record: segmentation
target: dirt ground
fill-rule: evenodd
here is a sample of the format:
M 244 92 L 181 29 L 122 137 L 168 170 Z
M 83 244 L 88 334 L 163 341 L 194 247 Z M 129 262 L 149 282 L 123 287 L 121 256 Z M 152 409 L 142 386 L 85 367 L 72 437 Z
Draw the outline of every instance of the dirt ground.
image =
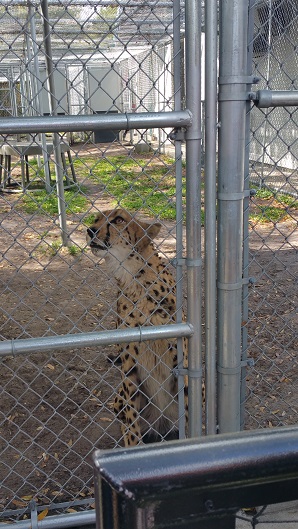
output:
M 113 448 L 121 443 L 119 426 L 111 410 L 114 395 L 120 380 L 119 368 L 111 363 L 108 358 L 115 350 L 115 346 L 101 346 L 48 353 L 37 352 L 29 355 L 2 357 L 0 374 L 1 386 L 0 434 L 1 457 L 0 468 L 3 483 L 0 495 L 0 508 L 23 509 L 32 497 L 41 505 L 85 499 L 93 495 L 91 457 L 94 448 Z M 57 218 L 26 214 L 18 205 L 18 194 L 3 193 L 0 197 L 1 240 L 1 298 L 0 333 L 3 340 L 114 329 L 116 317 L 116 287 L 103 264 L 97 263 L 85 245 L 85 227 L 81 221 L 82 215 L 68 216 L 67 226 L 71 236 L 71 242 L 83 251 L 71 255 L 67 249 L 53 250 L 53 244 L 60 236 Z M 297 219 L 292 218 L 279 225 L 257 225 L 250 229 L 250 243 L 251 261 L 249 273 L 255 281 L 249 290 L 249 321 L 244 323 L 248 330 L 249 356 L 254 359 L 254 366 L 247 369 L 246 412 L 245 428 L 269 427 L 297 423 L 297 391 L 298 379 L 297 344 L 297 254 L 298 242 Z M 169 259 L 175 256 L 175 223 L 165 222 L 157 243 Z M 93 209 L 109 207 L 108 200 L 100 195 L 101 190 L 94 185 L 87 190 Z

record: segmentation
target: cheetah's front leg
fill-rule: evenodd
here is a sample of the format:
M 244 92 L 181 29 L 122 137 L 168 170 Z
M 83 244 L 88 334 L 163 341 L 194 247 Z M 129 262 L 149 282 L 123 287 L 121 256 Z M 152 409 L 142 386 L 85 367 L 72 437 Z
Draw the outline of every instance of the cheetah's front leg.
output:
M 123 371 L 123 382 L 115 399 L 114 406 L 114 410 L 117 416 L 122 421 L 121 430 L 124 440 L 125 447 L 136 446 L 142 442 L 142 437 L 139 419 L 139 414 L 141 407 L 142 396 L 139 387 L 139 382 L 135 373 L 136 367 L 130 368 L 127 372 L 125 369 L 125 363 L 122 367 Z

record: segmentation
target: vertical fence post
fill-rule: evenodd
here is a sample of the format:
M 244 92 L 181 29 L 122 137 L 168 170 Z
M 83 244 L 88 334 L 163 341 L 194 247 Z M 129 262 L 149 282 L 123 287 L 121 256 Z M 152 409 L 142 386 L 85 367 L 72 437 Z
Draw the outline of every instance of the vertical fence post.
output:
M 206 52 L 205 63 L 205 172 L 204 176 L 205 232 L 204 244 L 205 248 L 205 334 L 206 378 L 206 435 L 215 434 L 217 422 L 216 410 L 216 286 L 216 161 L 217 115 L 217 30 L 218 26 L 217 5 L 217 0 L 210 0 L 205 3 L 205 48 Z
M 243 212 L 243 294 L 242 322 L 242 352 L 241 385 L 240 408 L 240 430 L 244 429 L 245 409 L 246 387 L 247 360 L 248 340 L 247 324 L 249 316 L 248 305 L 249 281 L 249 205 L 250 197 L 249 192 L 250 184 L 249 163 L 250 141 L 250 110 L 251 104 L 248 100 L 246 104 L 247 108 L 246 126 L 245 137 L 246 135 L 245 146 L 244 186 L 245 194 Z M 249 0 L 249 6 L 248 29 L 248 41 L 247 70 L 252 73 L 253 38 L 254 36 L 254 22 L 255 4 L 257 0 Z
M 67 231 L 66 214 L 66 205 L 64 189 L 61 151 L 61 150 L 59 133 L 54 132 L 52 136 L 53 137 L 54 157 L 55 161 L 56 181 L 58 202 L 59 220 L 61 231 L 61 235 L 63 246 L 68 246 L 69 240 Z M 54 68 L 52 58 L 51 33 L 47 0 L 41 0 L 41 8 L 43 16 L 44 43 L 46 63 L 46 68 L 50 94 L 49 103 L 51 115 L 57 115 L 57 109 L 56 111 L 57 101 L 55 95 Z
M 176 281 L 177 317 L 177 322 L 182 322 L 183 304 L 183 267 L 182 263 L 183 253 L 183 219 L 182 196 L 182 148 L 181 141 L 175 139 L 175 158 L 176 180 L 176 244 L 177 248 L 176 253 Z M 173 5 L 173 53 L 174 75 L 174 110 L 181 110 L 181 41 L 180 37 L 181 17 L 181 11 L 180 0 L 174 0 Z M 178 388 L 179 396 L 178 400 L 179 406 L 179 438 L 185 438 L 185 414 L 184 391 L 184 376 L 178 376 Z M 177 338 L 178 360 L 178 364 L 183 366 L 183 342 L 181 338 Z
M 241 357 L 242 289 L 243 200 L 244 190 L 245 129 L 247 94 L 247 44 L 248 4 L 246 0 L 223 0 L 220 4 L 219 61 L 219 118 L 220 122 L 219 139 L 218 202 L 218 366 L 218 416 L 220 433 L 240 430 L 240 391 Z
M 193 437 L 201 435 L 202 421 L 202 356 L 201 333 L 201 209 L 200 197 L 201 177 L 201 81 L 200 77 L 201 65 L 201 3 L 196 0 L 189 0 L 185 5 L 185 43 L 186 69 L 186 105 L 192 114 L 192 125 L 188 128 L 186 136 L 186 199 L 187 277 L 187 303 L 188 320 L 193 326 L 195 332 L 189 340 L 188 347 L 189 402 L 189 436 Z

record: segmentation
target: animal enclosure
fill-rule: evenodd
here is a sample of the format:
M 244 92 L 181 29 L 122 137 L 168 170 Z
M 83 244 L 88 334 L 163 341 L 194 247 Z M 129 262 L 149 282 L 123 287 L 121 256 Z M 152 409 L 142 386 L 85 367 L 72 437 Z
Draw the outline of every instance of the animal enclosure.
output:
M 238 46 L 243 50 L 241 72 L 232 75 L 223 57 L 219 55 L 220 71 L 209 40 L 214 31 L 203 5 L 196 1 L 58 1 L 28 2 L 0 0 L 0 14 L 3 30 L 0 45 L 1 143 L 0 149 L 1 289 L 1 397 L 0 424 L 1 522 L 13 521 L 22 529 L 30 516 L 49 523 L 72 516 L 74 526 L 94 521 L 94 497 L 91 455 L 95 448 L 115 448 L 123 445 L 121 423 L 114 410 L 114 398 L 121 388 L 121 365 L 115 361 L 119 344 L 171 339 L 177 348 L 179 368 L 174 370 L 179 394 L 176 419 L 181 439 L 185 436 L 183 340 L 188 342 L 189 410 L 188 436 L 297 424 L 297 223 L 298 219 L 297 138 L 297 106 L 261 107 L 257 91 L 297 91 L 297 4 L 288 0 L 251 3 Z M 175 279 L 176 308 L 164 326 L 147 325 L 142 317 L 128 330 L 120 328 L 117 286 L 108 265 L 91 253 L 85 234 L 99 212 L 122 208 L 143 221 L 162 225 L 154 243 Z M 206 403 L 202 401 L 202 386 L 206 383 Z M 223 27 L 229 24 L 221 12 Z

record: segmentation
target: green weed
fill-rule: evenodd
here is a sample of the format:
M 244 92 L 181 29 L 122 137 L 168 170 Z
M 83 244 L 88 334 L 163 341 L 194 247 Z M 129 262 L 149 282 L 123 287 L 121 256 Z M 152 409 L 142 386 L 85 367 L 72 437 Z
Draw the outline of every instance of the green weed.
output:
M 71 245 L 67 247 L 67 249 L 68 253 L 72 256 L 76 256 L 82 253 L 82 249 L 76 245 Z

